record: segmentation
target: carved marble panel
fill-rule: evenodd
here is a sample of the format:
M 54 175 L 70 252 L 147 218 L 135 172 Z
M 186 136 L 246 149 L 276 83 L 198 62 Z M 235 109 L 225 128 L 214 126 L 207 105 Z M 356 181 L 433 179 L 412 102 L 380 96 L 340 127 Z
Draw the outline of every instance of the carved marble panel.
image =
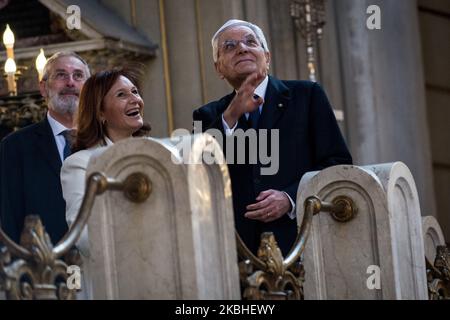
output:
M 314 217 L 311 233 L 304 255 L 305 272 L 304 299 L 426 299 L 427 295 L 419 203 L 413 179 L 407 167 L 402 162 L 368 167 L 340 166 L 328 168 L 320 172 L 310 172 L 303 177 L 299 187 L 297 199 L 297 218 L 301 221 L 303 214 L 302 204 L 308 196 L 316 195 L 325 201 L 332 201 L 336 196 L 345 195 L 351 197 L 359 211 L 354 219 L 345 223 L 339 223 L 326 213 L 320 213 Z M 377 275 L 372 266 L 379 267 L 380 287 L 375 286 L 374 279 Z
M 436 257 L 436 246 L 444 246 L 446 245 L 442 230 L 440 226 L 435 217 L 431 216 L 423 216 L 422 219 L 422 229 L 424 241 L 425 257 L 433 264 Z
M 144 173 L 150 178 L 152 185 L 152 194 L 143 204 L 129 203 L 120 192 L 111 191 L 97 198 L 89 224 L 89 236 L 91 251 L 91 273 L 95 299 L 236 299 L 240 298 L 230 181 L 226 165 L 176 164 L 172 159 L 179 159 L 180 155 L 169 140 L 145 139 L 134 138 L 116 143 L 97 158 L 91 160 L 87 174 L 97 171 L 103 171 L 107 176 L 120 179 L 135 171 Z M 216 143 L 212 136 L 198 135 L 194 139 L 190 153 L 190 157 L 201 157 L 206 146 Z

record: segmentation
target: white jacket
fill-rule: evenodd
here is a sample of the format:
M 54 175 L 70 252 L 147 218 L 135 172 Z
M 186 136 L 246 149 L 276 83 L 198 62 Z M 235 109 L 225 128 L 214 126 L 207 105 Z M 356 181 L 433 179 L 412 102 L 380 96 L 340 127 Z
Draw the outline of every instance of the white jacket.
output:
M 91 155 L 102 153 L 109 146 L 113 144 L 110 140 L 106 138 L 107 146 L 98 145 L 89 149 L 79 151 L 66 158 L 61 169 L 61 181 L 63 196 L 66 202 L 66 220 L 70 228 L 78 215 L 85 192 L 86 182 L 86 172 Z M 79 250 L 83 258 L 82 275 L 82 294 L 77 298 L 82 299 L 92 299 L 92 284 L 89 276 L 90 272 L 90 257 L 88 229 L 86 224 L 76 245 Z

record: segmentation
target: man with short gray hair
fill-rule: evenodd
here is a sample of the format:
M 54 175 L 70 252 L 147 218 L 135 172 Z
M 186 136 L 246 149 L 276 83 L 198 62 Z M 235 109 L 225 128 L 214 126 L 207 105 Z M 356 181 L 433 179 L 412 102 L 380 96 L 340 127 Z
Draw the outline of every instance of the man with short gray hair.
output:
M 1 227 L 12 240 L 19 242 L 24 223 L 25 215 L 39 215 L 54 245 L 60 240 L 67 231 L 67 225 L 65 217 L 65 206 L 59 177 L 62 163 L 70 153 L 70 131 L 73 127 L 75 115 L 77 110 L 80 92 L 85 81 L 91 75 L 87 64 L 80 56 L 73 52 L 58 52 L 48 59 L 44 69 L 44 73 L 40 86 L 41 95 L 46 99 L 48 109 L 45 119 L 11 134 L 3 139 L 0 144 L 0 209 Z
M 275 130 L 279 133 L 278 150 L 279 169 L 274 175 L 263 175 L 260 169 L 267 165 L 256 156 L 258 162 L 228 163 L 232 186 L 235 223 L 239 235 L 252 252 L 256 254 L 260 241 L 260 237 L 263 232 L 273 232 L 284 257 L 289 252 L 296 237 L 297 229 L 295 213 L 298 184 L 304 173 L 340 164 L 351 164 L 352 160 L 338 126 L 333 111 L 323 90 L 317 83 L 306 81 L 284 81 L 268 75 L 271 56 L 263 31 L 257 26 L 247 21 L 233 19 L 226 22 L 213 36 L 212 43 L 214 65 L 221 79 L 225 79 L 234 89 L 232 93 L 216 101 L 209 103 L 193 112 L 194 121 L 201 121 L 203 131 L 213 128 L 219 130 L 229 139 L 233 139 L 237 133 L 255 130 L 260 146 L 262 134 L 267 132 L 268 137 Z M 243 149 L 236 145 L 233 154 L 237 157 L 240 150 L 254 150 L 247 142 Z M 276 150 L 267 138 L 266 150 Z M 227 143 L 223 150 L 227 154 Z M 256 158 L 249 155 L 247 159 Z

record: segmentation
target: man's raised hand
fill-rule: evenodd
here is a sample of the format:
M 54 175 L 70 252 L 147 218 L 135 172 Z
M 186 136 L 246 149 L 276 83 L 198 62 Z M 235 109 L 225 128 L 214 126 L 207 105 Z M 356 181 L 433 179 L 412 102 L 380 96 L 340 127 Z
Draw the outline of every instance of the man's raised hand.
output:
M 261 73 L 254 73 L 249 75 L 238 90 L 235 96 L 228 107 L 225 111 L 223 115 L 225 120 L 230 128 L 234 127 L 234 126 L 240 117 L 247 112 L 250 113 L 260 106 L 264 101 L 262 97 L 257 96 L 254 92 L 263 79 L 264 79 L 265 75 Z

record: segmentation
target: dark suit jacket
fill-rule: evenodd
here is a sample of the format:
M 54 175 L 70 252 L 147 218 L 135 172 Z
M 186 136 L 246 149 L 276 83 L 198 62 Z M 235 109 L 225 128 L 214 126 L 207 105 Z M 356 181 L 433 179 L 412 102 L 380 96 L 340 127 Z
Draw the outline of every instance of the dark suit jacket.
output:
M 228 164 L 231 179 L 236 228 L 249 249 L 256 253 L 262 232 L 273 231 L 277 241 L 284 255 L 288 253 L 296 237 L 297 229 L 297 222 L 284 215 L 279 219 L 269 223 L 264 223 L 248 219 L 244 217 L 247 205 L 253 203 L 260 192 L 269 189 L 285 191 L 295 203 L 299 181 L 304 173 L 322 169 L 330 166 L 342 164 L 351 164 L 352 160 L 336 121 L 333 111 L 324 92 L 317 83 L 306 81 L 282 81 L 270 76 L 258 129 L 279 129 L 279 171 L 273 175 L 260 175 L 261 164 Z M 222 115 L 234 96 L 234 92 L 219 100 L 210 103 L 194 111 L 193 115 L 194 121 L 202 121 L 202 131 L 213 128 L 223 131 Z M 245 130 L 250 128 L 244 114 L 239 120 L 237 128 Z
M 25 215 L 39 215 L 54 245 L 60 240 L 67 230 L 67 225 L 65 217 L 65 202 L 62 196 L 60 177 L 61 161 L 52 131 L 47 119 L 13 133 L 3 139 L 0 144 L 0 207 L 1 227 L 14 241 L 19 242 L 24 223 Z

